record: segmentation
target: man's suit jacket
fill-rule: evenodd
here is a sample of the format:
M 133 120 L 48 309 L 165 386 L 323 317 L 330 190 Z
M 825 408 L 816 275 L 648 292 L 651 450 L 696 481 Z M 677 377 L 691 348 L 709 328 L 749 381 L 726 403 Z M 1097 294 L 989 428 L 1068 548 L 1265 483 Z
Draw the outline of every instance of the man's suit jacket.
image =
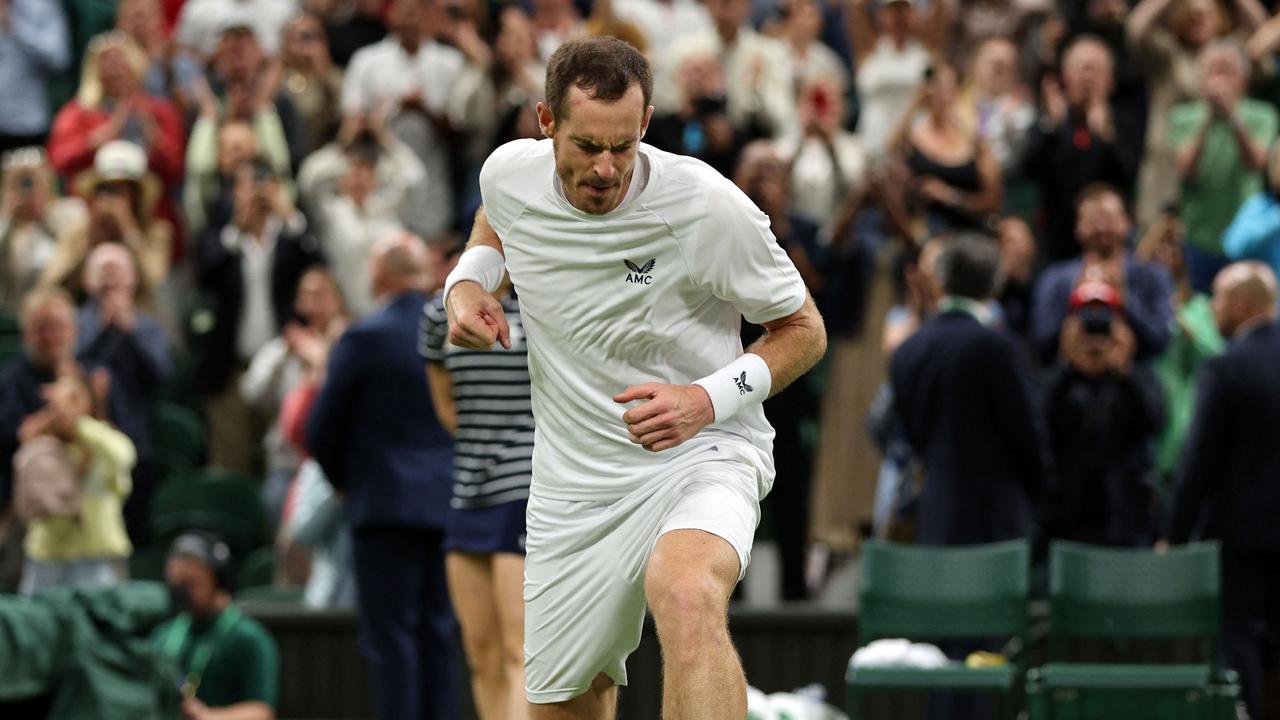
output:
M 198 342 L 197 364 L 194 381 L 198 392 L 216 393 L 222 390 L 233 373 L 237 360 L 237 339 L 245 293 L 245 283 L 240 249 L 223 241 L 223 228 L 209 227 L 201 234 L 197 246 L 197 267 L 198 283 L 206 309 L 212 313 L 213 324 Z M 292 315 L 297 283 L 307 268 L 326 262 L 317 240 L 307 231 L 291 231 L 285 226 L 278 235 L 272 258 L 270 294 L 276 323 L 281 327 Z
M 408 291 L 394 298 L 387 306 L 351 326 L 335 345 L 329 362 L 328 375 L 307 422 L 307 446 L 334 486 L 345 492 L 345 511 L 354 528 L 403 526 L 443 530 L 450 502 L 453 455 L 451 438 L 437 421 L 417 345 L 420 317 L 427 295 Z
M 982 543 L 1025 537 L 1030 533 L 1033 500 L 1039 492 L 1045 458 L 1043 434 L 1026 360 L 1012 340 L 960 312 L 945 312 L 929 320 L 892 355 L 890 376 L 896 405 L 912 449 L 924 459 L 925 479 L 917 525 L 917 541 L 924 544 L 946 545 Z
M 1184 447 L 1170 541 L 1185 542 L 1194 534 L 1245 549 L 1280 549 L 1280 327 L 1271 323 L 1255 328 L 1233 342 L 1224 355 L 1206 361 L 1200 370 L 1195 415 Z

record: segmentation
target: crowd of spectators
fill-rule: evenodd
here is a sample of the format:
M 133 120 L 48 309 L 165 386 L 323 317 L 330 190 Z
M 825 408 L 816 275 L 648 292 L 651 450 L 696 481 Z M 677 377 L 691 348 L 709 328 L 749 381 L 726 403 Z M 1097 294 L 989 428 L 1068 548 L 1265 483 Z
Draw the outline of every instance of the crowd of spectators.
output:
M 409 234 L 427 250 L 429 291 L 437 288 L 479 205 L 478 169 L 495 146 L 540 134 L 532 105 L 542 98 L 546 59 L 562 41 L 583 34 L 616 34 L 647 53 L 657 77 L 648 144 L 701 159 L 736 182 L 767 217 L 827 317 L 832 349 L 821 370 L 765 406 L 778 431 L 779 478 L 764 522 L 781 549 L 784 598 L 820 596 L 833 557 L 853 552 L 865 532 L 950 544 L 1032 535 L 1143 547 L 1196 526 L 1179 490 L 1188 476 L 1207 507 L 1204 412 L 1200 369 L 1261 323 L 1274 323 L 1275 276 L 1280 269 L 1280 19 L 1258 0 L 124 0 L 0 0 L 0 311 L 19 318 L 25 353 L 0 369 L 0 500 L 30 525 L 8 523 L 3 547 L 25 557 L 24 591 L 66 581 L 120 579 L 132 545 L 148 542 L 147 500 L 165 473 L 155 447 L 150 411 L 160 393 L 187 400 L 205 419 L 209 464 L 261 480 L 270 525 L 280 532 L 282 579 L 305 583 L 309 569 L 287 560 L 335 461 L 307 441 L 308 410 L 329 376 L 329 354 L 349 325 L 386 307 L 368 264 L 380 243 Z M 307 592 L 314 604 L 352 603 L 350 539 L 330 527 L 315 553 L 323 580 Z M 1272 483 L 1252 512 L 1277 512 L 1275 456 L 1241 470 Z M 30 494 L 32 467 L 86 491 Z M 48 518 L 71 508 L 88 519 L 68 541 Z M 1237 391 L 1275 403 L 1274 372 Z M 1267 536 L 1238 546 L 1280 562 L 1280 543 Z M 1255 301 L 1248 323 L 1228 318 Z

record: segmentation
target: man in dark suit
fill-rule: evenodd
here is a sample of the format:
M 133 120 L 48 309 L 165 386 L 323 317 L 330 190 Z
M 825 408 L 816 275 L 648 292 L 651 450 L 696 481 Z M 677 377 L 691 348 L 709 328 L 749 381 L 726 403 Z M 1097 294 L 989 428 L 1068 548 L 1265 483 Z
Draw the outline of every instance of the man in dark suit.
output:
M 242 400 L 238 391 L 238 379 L 255 353 L 275 336 L 291 316 L 297 283 L 306 268 L 325 262 L 317 241 L 308 231 L 306 220 L 295 207 L 269 164 L 260 159 L 241 164 L 234 172 L 232 220 L 220 227 L 209 226 L 198 239 L 196 264 L 198 283 L 205 307 L 191 321 L 197 335 L 195 389 L 204 397 L 210 432 L 210 463 L 240 472 L 251 472 L 251 457 L 269 423 Z
M 1243 695 L 1251 717 L 1272 717 L 1261 712 L 1264 673 L 1280 667 L 1280 441 L 1280 329 L 1276 325 L 1277 280 L 1266 264 L 1251 261 L 1233 264 L 1221 271 L 1214 282 L 1213 308 L 1220 331 L 1231 343 L 1225 354 L 1207 361 L 1200 370 L 1195 416 L 1185 445 L 1169 541 L 1182 544 L 1193 536 L 1222 542 L 1222 593 L 1224 617 L 1224 650 L 1226 662 L 1240 673 Z
M 450 437 L 437 420 L 416 345 L 421 311 L 430 287 L 428 254 L 420 239 L 406 235 L 378 244 L 371 259 L 372 293 L 382 308 L 352 326 L 338 341 L 329 360 L 328 375 L 308 422 L 306 442 L 334 486 L 343 494 L 345 515 L 353 530 L 355 567 L 364 652 L 369 660 L 379 717 L 383 720 L 456 719 L 459 715 L 459 671 L 454 643 L 456 627 L 446 586 L 442 540 L 451 493 L 452 446 Z
M 1040 418 L 1035 406 L 1030 375 L 1024 356 L 1012 339 L 988 327 L 992 313 L 984 303 L 996 293 L 1000 256 L 994 242 L 979 237 L 961 236 L 948 241 L 937 261 L 937 271 L 945 295 L 939 303 L 939 311 L 893 354 L 890 371 L 891 386 L 909 443 L 924 461 L 926 477 L 919 508 L 917 542 L 936 545 L 972 544 L 1027 537 L 1030 530 L 1033 498 L 1038 494 L 1045 456 Z

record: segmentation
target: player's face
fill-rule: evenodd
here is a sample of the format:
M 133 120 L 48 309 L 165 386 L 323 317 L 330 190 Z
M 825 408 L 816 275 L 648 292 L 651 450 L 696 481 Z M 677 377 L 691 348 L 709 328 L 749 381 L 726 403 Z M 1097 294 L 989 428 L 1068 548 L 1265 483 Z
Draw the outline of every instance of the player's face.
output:
M 575 85 L 566 100 L 567 112 L 555 119 L 546 105 L 540 103 L 538 108 L 539 119 L 545 134 L 553 140 L 557 172 L 569 201 L 576 209 L 593 214 L 608 213 L 618 206 L 624 197 L 635 165 L 637 148 L 647 126 L 653 108 L 644 105 L 643 93 L 639 85 L 633 85 L 624 96 L 614 101 L 593 100 Z

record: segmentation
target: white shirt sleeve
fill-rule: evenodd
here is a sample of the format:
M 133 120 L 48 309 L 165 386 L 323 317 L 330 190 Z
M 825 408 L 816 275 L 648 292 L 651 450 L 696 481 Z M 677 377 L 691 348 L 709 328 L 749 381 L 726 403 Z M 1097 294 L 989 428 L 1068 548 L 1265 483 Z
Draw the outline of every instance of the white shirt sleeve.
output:
M 721 178 L 708 191 L 707 205 L 696 235 L 685 247 L 686 258 L 693 280 L 706 288 L 715 296 L 732 304 L 749 322 L 760 324 L 787 316 L 801 308 L 808 294 L 799 273 L 786 253 L 778 244 L 770 229 L 769 219 L 732 183 Z
M 506 235 L 515 219 L 523 208 L 523 203 L 512 190 L 513 185 L 519 182 L 521 170 L 516 159 L 521 153 L 530 150 L 538 141 L 530 139 L 522 139 L 509 142 L 493 151 L 482 167 L 479 178 L 482 200 L 488 221 L 500 238 Z
M 351 114 L 366 111 L 371 104 L 367 93 L 364 88 L 368 84 L 365 78 L 371 58 L 370 52 L 375 46 L 369 46 L 353 56 L 345 73 L 342 90 L 341 105 L 344 114 Z

